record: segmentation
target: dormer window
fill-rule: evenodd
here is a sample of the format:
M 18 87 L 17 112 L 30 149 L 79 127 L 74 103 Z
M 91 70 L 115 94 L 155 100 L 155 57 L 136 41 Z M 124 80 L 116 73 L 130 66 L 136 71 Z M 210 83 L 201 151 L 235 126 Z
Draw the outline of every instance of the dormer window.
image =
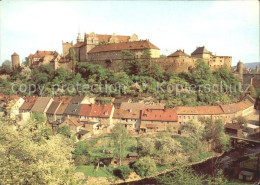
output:
M 108 112 L 106 110 L 105 115 L 108 115 Z

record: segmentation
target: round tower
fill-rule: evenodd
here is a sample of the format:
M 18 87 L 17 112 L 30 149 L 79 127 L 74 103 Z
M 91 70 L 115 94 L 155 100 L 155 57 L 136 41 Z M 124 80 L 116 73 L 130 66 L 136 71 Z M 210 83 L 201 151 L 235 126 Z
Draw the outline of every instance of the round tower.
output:
M 237 64 L 237 71 L 239 74 L 240 75 L 244 74 L 243 73 L 243 64 L 239 59 L 239 62 Z
M 13 70 L 15 70 L 20 66 L 20 62 L 19 55 L 15 52 L 11 55 L 12 63 Z
M 243 81 L 243 64 L 239 59 L 239 62 L 237 64 L 237 71 L 239 75 L 240 80 Z

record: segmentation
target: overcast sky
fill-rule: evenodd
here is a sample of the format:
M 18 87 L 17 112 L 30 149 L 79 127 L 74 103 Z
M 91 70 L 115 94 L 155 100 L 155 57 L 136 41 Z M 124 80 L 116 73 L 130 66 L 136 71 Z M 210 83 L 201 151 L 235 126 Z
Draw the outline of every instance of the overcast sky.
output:
M 129 2 L 121 1 L 101 1 L 97 2 L 91 1 L 26 1 L 4 0 L 0 2 L 0 18 L 1 23 L 0 36 L 1 45 L 0 52 L 0 64 L 7 59 L 11 59 L 12 52 L 17 52 L 22 60 L 31 53 L 35 53 L 38 50 L 55 50 L 62 53 L 62 40 L 75 42 L 79 28 L 82 34 L 93 32 L 100 34 L 110 34 L 115 33 L 119 35 L 131 35 L 135 33 L 142 39 L 148 39 L 161 49 L 161 53 L 167 55 L 178 49 L 184 49 L 186 53 L 190 54 L 198 46 L 206 46 L 208 50 L 219 55 L 233 56 L 233 65 L 240 60 L 246 63 L 259 61 L 259 5 L 258 1 L 200 1 L 193 2 L 189 1 L 151 1 L 153 2 L 144 1 L 140 2 L 136 1 Z

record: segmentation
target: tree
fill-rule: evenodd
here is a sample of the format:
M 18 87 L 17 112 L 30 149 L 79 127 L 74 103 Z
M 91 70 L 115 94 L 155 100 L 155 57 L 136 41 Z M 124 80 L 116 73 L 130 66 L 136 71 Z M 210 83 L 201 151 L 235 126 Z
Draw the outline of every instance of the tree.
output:
M 76 57 L 75 53 L 74 48 L 70 48 L 69 53 L 72 60 L 72 71 L 75 71 L 77 64 L 78 63 Z
M 133 167 L 136 173 L 142 177 L 145 177 L 150 175 L 156 170 L 156 166 L 155 162 L 152 158 L 148 157 L 144 157 L 142 158 L 141 158 L 134 163 Z
M 13 129 L 7 121 L 1 122 L 0 133 L 0 180 L 6 184 L 75 184 L 72 176 L 75 169 L 71 164 L 72 160 L 72 155 L 71 153 L 72 149 L 70 141 L 59 136 L 52 136 L 48 139 L 41 135 L 41 129 L 36 127 L 34 122 L 29 122 L 23 126 L 17 129 Z M 40 140 L 36 138 L 41 138 Z
M 125 127 L 121 124 L 116 124 L 112 130 L 111 132 L 112 134 L 112 138 L 114 145 L 114 153 L 116 157 L 119 157 L 120 163 L 120 167 L 121 165 L 121 160 L 123 156 L 124 158 L 124 154 L 126 150 L 127 145 L 129 138 L 129 136 Z
M 7 67 L 11 68 L 12 66 L 12 62 L 11 61 L 7 59 L 8 60 L 6 60 L 2 63 L 2 67 Z
M 31 74 L 32 72 L 30 68 L 28 67 L 24 67 L 21 72 L 20 74 L 22 78 L 22 79 L 27 80 L 29 80 L 31 78 Z
M 115 170 L 114 168 L 114 172 L 113 170 L 114 174 L 120 178 L 123 178 L 121 179 L 126 180 L 129 175 L 131 174 L 132 170 L 133 169 L 129 168 L 129 166 L 121 166 L 117 167 Z
M 71 134 L 71 130 L 70 130 L 69 126 L 60 126 L 57 131 L 57 133 L 62 135 L 68 138 L 70 138 Z

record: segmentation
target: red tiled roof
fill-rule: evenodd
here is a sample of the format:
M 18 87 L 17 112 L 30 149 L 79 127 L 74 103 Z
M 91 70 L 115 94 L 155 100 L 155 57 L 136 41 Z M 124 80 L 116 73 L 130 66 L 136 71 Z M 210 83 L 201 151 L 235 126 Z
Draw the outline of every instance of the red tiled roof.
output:
M 138 41 L 128 42 L 116 43 L 104 45 L 100 45 L 95 47 L 91 50 L 88 52 L 91 53 L 105 52 L 112 51 L 131 50 L 143 50 L 147 48 L 148 49 L 158 49 L 159 51 L 159 48 L 147 40 L 143 40 L 145 41 Z
M 19 109 L 20 110 L 25 110 L 30 111 L 32 108 L 37 99 L 37 97 L 25 97 L 24 99 L 25 101 Z
M 55 97 L 53 98 L 55 102 L 67 103 L 71 103 L 70 102 L 72 99 L 72 97 Z
M 78 118 L 74 118 L 70 117 L 72 118 L 68 118 L 71 122 L 72 123 L 77 127 L 79 126 L 83 126 L 82 125 L 79 120 Z
M 178 114 L 182 114 L 183 116 L 183 114 L 186 115 L 197 115 L 198 113 L 197 107 L 193 107 L 179 106 L 180 107 L 176 107 L 175 109 Z
M 213 115 L 224 114 L 224 113 L 220 106 L 198 106 L 197 108 L 199 116 L 200 115 Z
M 183 51 L 185 50 L 181 51 L 183 50 L 178 50 L 173 53 L 167 56 L 170 57 L 178 57 L 183 56 L 188 57 L 190 56 Z
M 158 110 L 154 110 L 144 109 L 143 108 L 141 116 L 141 120 L 158 121 L 173 121 L 177 122 L 178 120 L 178 116 L 175 110 L 171 109 Z
M 13 95 L 8 98 L 11 100 L 17 100 L 21 97 L 18 95 Z
M 140 117 L 140 110 L 127 110 L 119 109 L 115 109 L 114 113 L 113 118 L 118 118 L 133 119 L 139 119 Z
M 58 53 L 55 51 L 38 51 L 40 50 L 36 51 L 36 53 L 32 55 L 31 53 L 28 57 L 29 58 L 41 58 L 46 56 L 47 55 L 54 55 Z
M 112 36 L 113 35 L 108 35 L 96 34 L 96 38 L 97 36 L 99 40 L 99 42 L 104 41 L 109 41 Z M 128 36 L 116 35 L 116 39 L 117 38 L 119 42 L 128 42 L 130 38 L 130 36 Z M 85 37 L 88 38 L 89 36 L 89 34 L 85 34 Z
M 227 123 L 223 126 L 226 128 L 237 130 L 241 129 L 240 125 L 239 124 Z
M 108 117 L 110 116 L 112 111 L 113 105 L 99 105 L 93 104 L 91 105 L 87 104 L 83 104 L 80 110 L 79 115 L 80 116 L 98 117 Z
M 131 103 L 123 102 L 120 107 L 120 109 L 127 110 L 131 110 L 129 109 L 136 110 L 151 109 L 164 109 L 165 105 L 166 104 L 158 103 L 154 103 L 150 105 L 147 105 L 143 103 Z

